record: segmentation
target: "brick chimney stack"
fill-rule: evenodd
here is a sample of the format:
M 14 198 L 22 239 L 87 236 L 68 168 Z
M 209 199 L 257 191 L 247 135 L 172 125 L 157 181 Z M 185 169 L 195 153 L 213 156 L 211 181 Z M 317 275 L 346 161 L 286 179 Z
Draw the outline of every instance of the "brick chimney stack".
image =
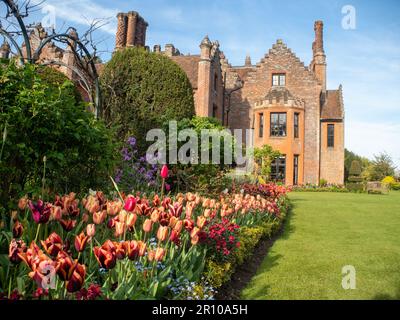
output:
M 326 74 L 327 70 L 326 57 L 324 50 L 323 39 L 323 21 L 316 21 L 314 25 L 315 36 L 315 40 L 312 45 L 313 53 L 313 59 L 311 65 L 311 69 L 315 74 L 315 75 L 322 85 L 322 90 L 324 94 L 326 91 Z
M 127 16 L 123 13 L 118 13 L 117 17 L 118 19 L 118 23 L 116 37 L 116 48 L 117 50 L 125 47 L 127 34 Z
M 127 47 L 135 47 L 133 46 L 145 47 L 146 43 L 146 33 L 148 24 L 136 11 L 131 11 L 127 13 L 119 13 L 117 16 L 118 20 L 118 24 L 116 36 L 116 50 L 118 50 Z
M 245 66 L 247 67 L 251 67 L 252 65 L 251 61 L 251 57 L 248 55 L 247 54 L 245 61 Z

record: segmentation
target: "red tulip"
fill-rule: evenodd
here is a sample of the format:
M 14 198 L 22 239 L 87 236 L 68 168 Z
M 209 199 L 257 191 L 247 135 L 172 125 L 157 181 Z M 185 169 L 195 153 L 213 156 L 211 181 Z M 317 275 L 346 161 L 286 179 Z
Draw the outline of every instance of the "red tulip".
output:
M 162 179 L 164 179 L 168 178 L 168 175 L 169 171 L 167 165 L 163 165 L 161 171 L 161 175 Z
M 85 236 L 84 232 L 81 232 L 79 236 L 78 234 L 75 238 L 75 249 L 79 252 L 83 252 L 86 246 L 87 242 L 89 238 L 88 236 Z
M 58 253 L 62 250 L 63 246 L 63 242 L 61 238 L 57 233 L 53 232 L 45 241 L 41 241 L 42 246 L 46 252 L 50 255 L 54 257 L 58 255 Z
M 70 270 L 71 272 L 74 265 L 74 263 L 71 257 L 64 251 L 60 251 L 57 256 L 57 259 L 56 259 L 58 267 L 57 268 L 57 273 L 60 278 L 62 281 L 66 281 L 69 279 L 70 275 Z
M 177 231 L 173 230 L 172 231 L 170 237 L 170 241 L 174 242 L 177 245 L 179 245 L 180 241 L 180 235 Z
M 131 260 L 135 260 L 139 255 L 140 245 L 138 242 L 138 241 L 133 240 L 128 242 L 127 243 L 128 258 Z
M 101 247 L 97 247 L 93 248 L 94 253 L 98 262 L 101 267 L 107 269 L 111 269 L 115 267 L 116 263 L 116 248 L 114 244 L 109 240 L 107 240 Z
M 77 261 L 71 275 L 69 279 L 67 280 L 66 285 L 67 292 L 72 293 L 79 291 L 82 287 L 84 283 L 86 274 L 86 269 L 85 265 L 79 264 Z
M 64 219 L 60 220 L 60 223 L 63 229 L 68 232 L 72 230 L 76 225 L 77 221 L 75 220 L 62 220 Z
M 134 209 L 136 205 L 136 198 L 132 196 L 128 196 L 128 197 L 125 201 L 124 209 L 129 212 L 133 212 Z
M 114 242 L 114 244 L 116 248 L 116 255 L 117 259 L 121 260 L 125 258 L 127 250 L 127 246 L 128 246 L 127 242 Z
M 185 229 L 190 232 L 191 232 L 194 227 L 194 223 L 193 221 L 189 219 L 185 219 L 184 222 Z
M 17 220 L 14 224 L 12 232 L 14 237 L 14 238 L 18 238 L 22 236 L 24 229 L 22 224 L 18 221 Z

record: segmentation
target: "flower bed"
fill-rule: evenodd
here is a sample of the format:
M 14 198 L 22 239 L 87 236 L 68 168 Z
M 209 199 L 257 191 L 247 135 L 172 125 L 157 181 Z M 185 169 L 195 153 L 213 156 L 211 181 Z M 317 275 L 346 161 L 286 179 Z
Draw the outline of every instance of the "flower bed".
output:
M 0 273 L 1 284 L 0 293 L 3 298 L 18 299 L 77 299 L 81 300 L 110 299 L 213 299 L 215 292 L 231 275 L 237 265 L 242 263 L 262 237 L 269 236 L 279 229 L 288 207 L 286 188 L 269 185 L 272 194 L 223 193 L 218 199 L 206 198 L 193 193 L 179 194 L 173 197 L 146 196 L 141 194 L 127 195 L 116 193 L 108 198 L 101 192 L 92 192 L 84 199 L 77 199 L 74 193 L 57 197 L 51 202 L 22 198 L 18 205 L 19 209 L 7 217 L 2 217 Z M 8 246 L 8 256 L 4 252 Z

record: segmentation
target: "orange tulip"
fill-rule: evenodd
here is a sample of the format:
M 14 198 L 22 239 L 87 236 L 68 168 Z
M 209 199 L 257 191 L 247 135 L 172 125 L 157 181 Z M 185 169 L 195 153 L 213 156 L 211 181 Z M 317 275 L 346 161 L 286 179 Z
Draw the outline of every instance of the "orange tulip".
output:
M 135 224 L 137 219 L 137 214 L 133 213 L 130 213 L 127 217 L 126 224 L 127 222 L 127 226 L 131 228 L 134 227 Z
M 155 252 L 155 257 L 154 257 L 156 261 L 162 261 L 164 257 L 166 252 L 164 248 L 162 248 L 158 247 Z
M 121 260 L 125 258 L 127 251 L 127 243 L 125 242 L 114 242 L 114 243 L 116 250 L 116 255 L 117 259 Z
M 156 252 L 153 250 L 149 250 L 148 253 L 147 257 L 148 261 L 152 262 L 154 260 Z
M 86 228 L 86 232 L 89 237 L 94 237 L 96 230 L 95 225 L 93 224 L 88 224 Z
M 65 220 L 63 219 L 59 221 L 63 229 L 68 232 L 72 230 L 76 225 L 77 221 L 75 220 Z
M 195 236 L 191 238 L 191 243 L 192 245 L 196 245 L 199 241 L 199 236 L 196 234 Z
M 107 213 L 104 209 L 103 211 L 99 211 L 94 213 L 93 216 L 93 222 L 98 225 L 103 223 L 105 220 L 107 216 Z
M 178 220 L 175 225 L 174 228 L 174 230 L 178 233 L 180 233 L 183 227 L 183 222 L 182 220 Z
M 27 250 L 27 248 L 25 242 L 22 240 L 20 240 L 12 239 L 9 248 L 9 260 L 13 263 L 17 264 L 21 262 L 22 260 L 19 254 L 20 254 L 24 255 Z
M 125 226 L 126 226 L 124 222 L 122 222 L 116 221 L 115 224 L 115 237 L 118 237 L 124 234 L 125 230 Z
M 82 287 L 84 283 L 86 274 L 86 269 L 85 265 L 82 265 L 77 262 L 76 261 L 76 265 L 72 272 L 71 277 L 67 280 L 66 285 L 67 292 L 72 293 L 79 291 Z
M 156 209 L 152 212 L 151 216 L 151 220 L 155 223 L 158 222 L 160 218 L 160 214 L 158 210 Z
M 203 215 L 203 216 L 207 218 L 211 216 L 210 215 L 211 210 L 209 209 L 205 209 Z
M 51 210 L 51 219 L 57 221 L 61 220 L 62 218 L 62 214 L 61 207 L 57 206 L 53 206 Z
M 193 238 L 197 236 L 200 231 L 201 230 L 197 227 L 194 227 L 191 232 L 190 235 L 191 238 Z
M 197 225 L 201 230 L 204 227 L 207 221 L 205 217 L 203 216 L 199 216 L 197 219 Z
M 153 221 L 150 219 L 146 219 L 143 225 L 143 231 L 147 233 L 151 232 L 152 228 Z
M 128 213 L 124 210 L 121 210 L 119 214 L 118 215 L 118 220 L 121 222 L 126 222 L 127 217 Z
M 99 264 L 102 268 L 109 269 L 115 268 L 117 256 L 116 255 L 116 248 L 114 244 L 109 240 L 107 240 L 101 247 L 97 247 L 93 248 L 93 251 Z
M 117 214 L 121 211 L 123 207 L 123 203 L 121 201 L 117 200 L 118 201 L 111 201 L 107 202 L 107 206 L 106 204 L 107 210 L 107 214 L 113 216 Z
M 81 232 L 79 236 L 78 234 L 75 238 L 75 243 L 74 241 L 75 247 L 75 249 L 79 252 L 83 252 L 86 246 L 87 242 L 89 238 L 88 236 L 85 236 L 84 232 Z
M 179 220 L 177 217 L 173 216 L 172 216 L 169 221 L 169 222 L 168 226 L 172 228 L 174 228 L 176 224 Z
M 160 226 L 157 232 L 157 236 L 158 240 L 163 241 L 165 241 L 167 239 L 168 235 L 169 232 L 168 227 L 164 226 Z
M 90 195 L 84 202 L 84 206 L 86 210 L 88 210 L 92 215 L 100 210 L 100 206 L 99 201 L 97 198 L 97 197 Z
M 138 241 L 139 251 L 139 256 L 141 256 L 141 257 L 145 255 L 147 247 L 147 244 L 141 241 Z
M 18 208 L 21 210 L 25 210 L 27 207 L 28 202 L 28 198 L 29 197 L 25 196 L 21 198 L 20 198 L 18 202 Z

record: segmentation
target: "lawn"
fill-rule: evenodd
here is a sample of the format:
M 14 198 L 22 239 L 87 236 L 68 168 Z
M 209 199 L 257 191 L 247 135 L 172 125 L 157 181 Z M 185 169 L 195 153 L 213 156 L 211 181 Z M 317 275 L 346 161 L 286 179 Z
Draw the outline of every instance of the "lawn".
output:
M 276 241 L 254 277 L 242 293 L 243 299 L 400 299 L 400 192 L 392 192 L 388 195 L 375 195 L 344 193 L 330 193 L 294 192 L 290 194 L 293 205 L 293 210 L 286 223 L 284 235 Z M 353 265 L 356 271 L 356 289 L 343 290 L 342 285 L 342 266 Z

